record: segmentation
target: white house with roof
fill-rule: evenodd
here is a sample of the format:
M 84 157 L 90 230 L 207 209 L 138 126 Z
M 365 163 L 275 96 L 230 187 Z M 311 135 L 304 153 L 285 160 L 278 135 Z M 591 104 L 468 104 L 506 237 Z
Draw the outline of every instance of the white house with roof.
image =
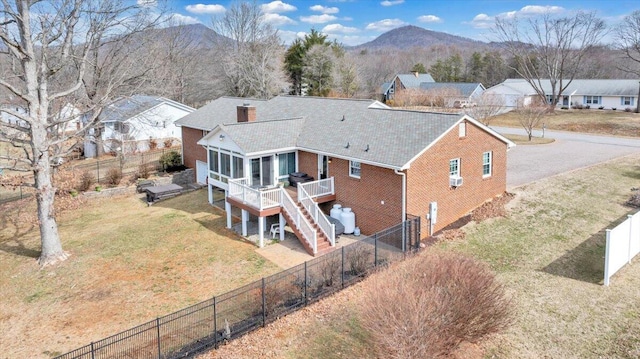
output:
M 589 106 L 590 109 L 611 109 L 624 110 L 628 108 L 635 109 L 638 103 L 638 97 L 640 90 L 640 80 L 618 79 L 574 79 L 563 92 L 557 106 L 569 108 Z M 525 79 L 509 79 L 486 90 L 487 93 L 499 95 L 504 98 L 506 107 L 514 108 L 520 105 L 528 106 L 538 95 L 532 86 Z M 547 79 L 542 79 L 541 84 L 545 93 L 551 93 L 551 82 Z M 551 101 L 549 94 L 546 101 Z M 569 80 L 563 80 L 565 84 Z
M 153 141 L 159 147 L 163 147 L 165 141 L 181 141 L 181 129 L 174 123 L 179 119 L 196 110 L 188 106 L 162 97 L 140 95 L 118 99 L 106 107 L 98 118 L 100 126 L 99 134 L 105 152 L 123 151 L 123 153 L 143 152 L 149 150 Z
M 480 83 L 447 82 L 440 83 L 436 82 L 424 82 L 420 84 L 420 89 L 426 92 L 440 93 L 446 97 L 445 106 L 448 107 L 453 107 L 456 101 L 465 101 L 472 103 L 481 97 L 485 90 L 485 87 Z
M 377 101 L 289 96 L 279 96 L 269 100 L 220 98 L 178 121 L 182 129 L 185 164 L 191 166 L 198 161 L 206 162 L 209 202 L 214 203 L 214 189 L 224 190 L 228 228 L 232 227 L 232 209 L 241 209 L 242 235 L 247 235 L 247 225 L 251 217 L 257 218 L 261 245 L 269 228 L 267 218 L 276 223 L 281 240 L 287 223 L 310 253 L 314 255 L 331 250 L 335 244 L 335 229 L 327 218 L 328 206 L 338 204 L 351 209 L 363 234 L 371 234 L 410 218 L 423 218 L 420 228 L 423 238 L 443 228 L 486 201 L 504 192 L 506 188 L 506 153 L 513 143 L 467 115 L 394 110 Z M 306 179 L 293 186 L 295 178 Z

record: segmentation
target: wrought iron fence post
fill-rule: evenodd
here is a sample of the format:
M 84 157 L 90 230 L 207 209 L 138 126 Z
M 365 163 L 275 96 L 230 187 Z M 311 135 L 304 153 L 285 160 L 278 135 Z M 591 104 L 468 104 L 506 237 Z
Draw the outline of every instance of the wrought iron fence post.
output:
M 378 232 L 374 233 L 374 267 L 377 267 L 378 263 L 378 246 L 377 233 Z
M 213 300 L 213 318 L 214 324 L 213 322 L 214 330 L 214 348 L 216 349 L 218 348 L 217 335 L 217 319 L 216 302 L 216 298 L 214 295 Z
M 100 161 L 98 160 L 96 160 L 97 172 L 96 170 L 97 174 L 97 183 L 100 183 L 100 169 L 99 165 Z
M 422 218 L 418 217 L 416 219 L 416 247 L 416 251 L 420 249 L 421 231 L 421 219 Z
M 304 265 L 304 290 L 305 306 L 309 305 L 308 304 L 308 299 L 307 276 L 307 263 L 305 260 Z
M 262 311 L 263 327 L 266 326 L 266 305 L 265 286 L 265 279 L 263 276 L 262 281 Z
M 91 359 L 95 359 L 94 348 L 94 342 L 92 342 L 90 343 L 91 353 Z
M 344 265 L 345 259 L 344 252 L 345 248 L 344 245 L 341 249 L 341 287 L 344 288 Z
M 157 317 L 156 321 L 157 333 L 158 351 L 158 358 L 161 359 L 161 351 L 160 334 L 160 326 L 159 317 Z

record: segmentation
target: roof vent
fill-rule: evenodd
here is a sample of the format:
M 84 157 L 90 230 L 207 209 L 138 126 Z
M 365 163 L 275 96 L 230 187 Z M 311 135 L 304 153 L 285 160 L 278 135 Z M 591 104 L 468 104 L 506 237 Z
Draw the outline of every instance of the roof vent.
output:
M 344 114 L 341 120 L 341 121 L 345 121 L 345 117 Z
M 370 148 L 368 143 L 364 151 L 367 152 L 368 152 Z
M 250 106 L 250 102 L 248 101 L 244 101 L 243 104 L 243 106 L 247 107 Z
M 348 141 L 345 147 L 346 148 L 348 149 L 350 147 L 350 143 Z

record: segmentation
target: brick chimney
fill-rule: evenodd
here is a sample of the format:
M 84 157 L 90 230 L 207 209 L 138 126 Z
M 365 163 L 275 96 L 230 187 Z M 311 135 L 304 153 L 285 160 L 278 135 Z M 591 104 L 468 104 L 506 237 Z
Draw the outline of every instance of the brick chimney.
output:
M 250 106 L 249 102 L 245 102 L 242 106 L 237 106 L 237 121 L 238 123 L 247 122 L 254 122 L 256 119 L 256 109 L 254 106 Z

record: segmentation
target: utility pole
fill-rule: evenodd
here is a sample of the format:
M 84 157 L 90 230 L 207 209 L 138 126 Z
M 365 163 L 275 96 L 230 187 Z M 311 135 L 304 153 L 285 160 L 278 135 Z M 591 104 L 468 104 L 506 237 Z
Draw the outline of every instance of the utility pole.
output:
M 639 88 L 638 95 L 636 103 L 637 105 L 636 109 L 636 113 L 640 113 L 640 80 L 639 83 Z

